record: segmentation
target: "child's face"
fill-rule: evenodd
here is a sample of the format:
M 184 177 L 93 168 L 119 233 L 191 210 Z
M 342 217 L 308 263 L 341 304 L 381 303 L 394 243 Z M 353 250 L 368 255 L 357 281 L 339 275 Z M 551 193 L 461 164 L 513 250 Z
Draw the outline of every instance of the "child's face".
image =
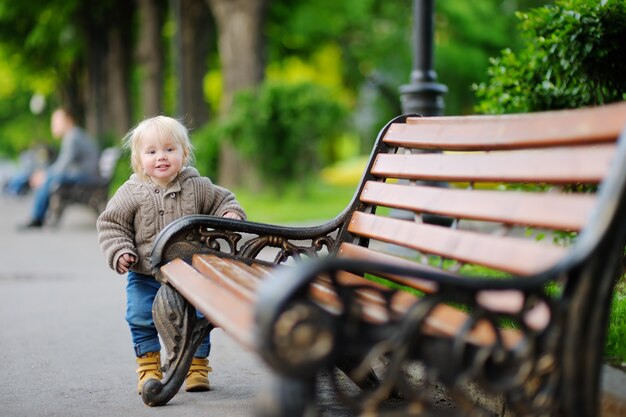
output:
M 177 175 L 180 171 L 182 167 L 184 156 L 183 148 L 172 139 L 168 138 L 161 138 L 149 132 L 145 132 L 149 134 L 145 134 L 141 139 L 140 148 L 140 161 L 145 174 L 151 178 L 153 182 L 163 187 L 167 186 Z

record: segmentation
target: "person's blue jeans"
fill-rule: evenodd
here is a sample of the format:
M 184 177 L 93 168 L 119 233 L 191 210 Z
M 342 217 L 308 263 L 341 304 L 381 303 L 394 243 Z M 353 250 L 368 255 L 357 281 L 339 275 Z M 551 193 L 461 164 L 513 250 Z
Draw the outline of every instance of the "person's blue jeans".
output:
M 5 190 L 8 194 L 15 195 L 19 195 L 23 194 L 28 190 L 29 184 L 30 174 L 25 172 L 20 172 L 12 176 L 5 186 Z
M 136 355 L 141 356 L 149 352 L 158 352 L 161 348 L 157 330 L 154 323 L 152 313 L 152 306 L 157 292 L 161 284 L 152 276 L 129 271 L 127 277 L 127 285 L 126 289 L 127 297 L 127 304 L 126 319 L 129 325 Z M 210 352 L 210 335 L 207 336 L 200 345 L 195 353 L 194 357 L 204 358 L 208 357 Z M 197 317 L 204 320 L 204 317 L 197 311 Z
M 49 205 L 50 195 L 54 187 L 58 184 L 74 184 L 86 181 L 92 177 L 85 175 L 53 174 L 48 174 L 45 181 L 35 192 L 32 215 L 32 220 L 43 222 Z

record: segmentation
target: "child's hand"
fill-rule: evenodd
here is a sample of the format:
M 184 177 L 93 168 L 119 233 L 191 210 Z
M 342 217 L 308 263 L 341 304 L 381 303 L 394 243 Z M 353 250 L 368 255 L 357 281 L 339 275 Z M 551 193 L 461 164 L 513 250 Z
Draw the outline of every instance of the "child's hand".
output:
M 238 214 L 234 212 L 226 212 L 223 216 L 224 218 L 228 218 L 238 220 L 242 220 L 243 218 Z
M 134 264 L 137 258 L 133 255 L 128 253 L 124 253 L 126 254 L 121 255 L 118 261 L 116 269 L 119 274 L 123 274 L 127 272 L 132 264 Z

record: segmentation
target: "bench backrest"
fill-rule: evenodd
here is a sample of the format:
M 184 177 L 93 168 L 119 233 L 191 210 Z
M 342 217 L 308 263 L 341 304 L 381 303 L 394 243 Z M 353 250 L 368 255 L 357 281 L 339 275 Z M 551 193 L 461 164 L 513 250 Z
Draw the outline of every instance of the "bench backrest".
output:
M 447 117 L 401 117 L 391 122 L 381 133 L 354 205 L 354 211 L 341 236 L 337 254 L 368 259 L 393 259 L 397 262 L 421 262 L 455 273 L 528 276 L 545 271 L 564 260 L 568 252 L 566 247 L 576 234 L 593 224 L 598 228 L 598 198 L 597 186 L 616 168 L 611 165 L 615 158 L 624 163 L 623 151 L 617 156 L 617 142 L 626 125 L 626 102 L 602 107 L 518 115 Z M 413 286 L 428 291 L 414 282 L 409 282 Z

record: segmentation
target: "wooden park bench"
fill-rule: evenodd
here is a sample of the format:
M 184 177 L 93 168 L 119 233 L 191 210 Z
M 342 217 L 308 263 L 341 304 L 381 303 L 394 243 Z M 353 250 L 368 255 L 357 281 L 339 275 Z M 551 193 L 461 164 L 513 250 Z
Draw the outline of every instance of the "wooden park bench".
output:
M 336 218 L 321 226 L 292 228 L 197 215 L 179 219 L 165 228 L 155 242 L 152 255 L 153 270 L 162 284 L 152 312 L 167 349 L 167 375 L 163 381 L 147 381 L 142 396 L 147 405 L 163 405 L 176 393 L 183 381 L 194 351 L 202 337 L 215 326 L 260 355 L 277 375 L 277 384 L 261 414 L 290 417 L 316 414 L 318 381 L 329 383 L 333 393 L 359 415 L 436 415 L 597 416 L 599 377 L 614 285 L 621 274 L 626 234 L 626 102 L 593 108 L 514 115 L 447 117 L 402 116 L 391 121 L 380 133 L 351 205 Z M 209 319 L 196 322 L 193 306 Z
M 52 192 L 50 198 L 50 205 L 47 223 L 54 225 L 58 224 L 66 208 L 71 205 L 82 205 L 94 210 L 98 216 L 104 209 L 108 201 L 109 193 L 109 187 L 113 178 L 117 164 L 121 156 L 121 149 L 117 147 L 111 147 L 103 150 L 100 156 L 98 170 L 99 168 L 99 176 L 84 182 L 72 183 L 68 183 L 57 186 Z

